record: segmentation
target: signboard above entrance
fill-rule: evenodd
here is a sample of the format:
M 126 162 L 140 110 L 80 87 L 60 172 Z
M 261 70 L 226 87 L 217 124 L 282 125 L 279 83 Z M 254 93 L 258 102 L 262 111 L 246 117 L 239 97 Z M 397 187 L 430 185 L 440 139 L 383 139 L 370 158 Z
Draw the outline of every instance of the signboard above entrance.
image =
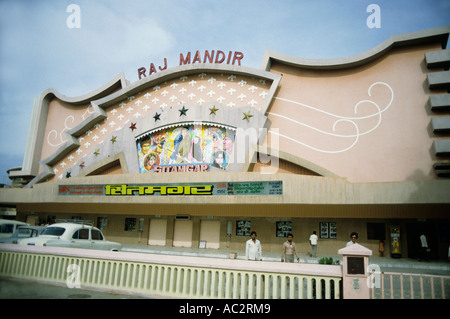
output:
M 181 52 L 180 55 L 179 65 L 182 65 L 198 63 L 210 63 L 221 64 L 223 63 L 241 66 L 241 61 L 244 57 L 244 53 L 236 51 L 230 51 L 226 53 L 220 50 L 214 51 L 213 49 L 210 53 L 207 49 L 202 55 L 197 49 L 196 53 L 191 55 L 191 51 L 184 55 Z M 157 69 L 154 63 L 150 63 L 149 68 L 141 67 L 137 70 L 138 74 L 139 80 L 143 78 L 151 75 L 157 72 Z M 158 66 L 158 70 L 162 71 L 167 69 L 167 58 L 164 58 L 164 66 Z
M 282 181 L 262 181 L 258 182 L 226 182 L 200 183 L 160 184 L 118 184 L 96 185 L 59 185 L 58 195 L 67 196 L 168 196 L 178 195 L 183 196 L 190 195 L 194 196 L 217 195 L 283 195 Z

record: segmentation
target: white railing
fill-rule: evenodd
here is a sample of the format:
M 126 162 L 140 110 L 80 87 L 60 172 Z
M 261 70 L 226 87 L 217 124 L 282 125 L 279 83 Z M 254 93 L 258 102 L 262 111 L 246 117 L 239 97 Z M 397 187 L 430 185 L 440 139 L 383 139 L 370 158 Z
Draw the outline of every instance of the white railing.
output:
M 0 276 L 37 280 L 50 283 L 65 284 L 69 287 L 92 288 L 110 291 L 127 292 L 148 295 L 178 298 L 263 299 L 340 299 L 342 295 L 341 291 L 342 273 L 342 266 L 281 263 L 180 256 L 170 256 L 125 252 L 117 252 L 49 247 L 35 247 L 11 245 L 0 245 Z
M 380 274 L 379 282 L 371 288 L 371 298 L 374 299 L 450 299 L 450 276 L 444 276 L 420 274 L 384 272 Z

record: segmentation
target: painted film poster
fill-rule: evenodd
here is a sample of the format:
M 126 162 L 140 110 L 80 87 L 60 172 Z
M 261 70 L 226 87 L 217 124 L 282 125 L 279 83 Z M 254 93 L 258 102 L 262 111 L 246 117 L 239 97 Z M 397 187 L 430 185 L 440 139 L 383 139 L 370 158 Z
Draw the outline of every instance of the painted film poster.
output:
M 199 172 L 214 170 L 221 170 L 228 171 L 233 160 L 233 156 L 235 137 L 235 131 L 222 127 L 216 127 L 208 125 L 187 125 L 179 127 L 171 127 L 156 131 L 137 140 L 137 147 L 139 162 L 139 168 L 141 173 L 153 172 L 156 173 L 177 171 L 178 172 L 192 171 Z

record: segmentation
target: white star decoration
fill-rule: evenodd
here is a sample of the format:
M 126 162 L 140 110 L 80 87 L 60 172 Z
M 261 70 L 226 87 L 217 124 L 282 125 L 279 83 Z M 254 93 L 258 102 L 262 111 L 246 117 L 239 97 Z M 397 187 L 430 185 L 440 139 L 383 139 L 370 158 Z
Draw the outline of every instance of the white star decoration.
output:
M 91 134 L 98 128 L 100 133 L 106 137 L 109 132 L 108 127 L 111 131 L 123 129 L 131 119 L 133 123 L 141 117 L 145 116 L 154 111 L 162 112 L 165 108 L 178 104 L 187 98 L 192 104 L 201 105 L 210 102 L 220 103 L 230 107 L 237 107 L 248 106 L 259 109 L 267 97 L 270 84 L 264 79 L 258 79 L 232 74 L 213 74 L 202 73 L 195 75 L 188 75 L 159 84 L 138 93 L 134 96 L 127 97 L 119 103 L 106 109 L 108 117 L 102 121 L 95 124 L 82 135 L 77 138 L 81 146 L 71 152 L 53 166 L 56 175 L 57 171 L 56 166 L 65 167 L 67 161 L 78 163 L 84 157 L 91 153 L 102 142 L 97 134 Z

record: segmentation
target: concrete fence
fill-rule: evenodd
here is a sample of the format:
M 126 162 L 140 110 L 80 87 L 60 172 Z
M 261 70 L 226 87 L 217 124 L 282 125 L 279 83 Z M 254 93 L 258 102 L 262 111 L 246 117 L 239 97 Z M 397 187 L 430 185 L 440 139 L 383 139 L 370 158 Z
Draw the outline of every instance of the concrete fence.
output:
M 135 293 L 142 295 L 175 298 L 260 299 L 340 299 L 342 295 L 342 267 L 334 265 L 294 264 L 239 260 L 180 256 L 170 256 L 125 252 L 117 252 L 49 247 L 35 247 L 12 245 L 0 245 L 0 276 L 33 280 L 68 286 L 70 288 L 98 289 L 107 291 Z
M 379 275 L 378 285 L 371 288 L 370 293 L 372 299 L 450 299 L 450 276 L 421 274 L 384 272 Z

